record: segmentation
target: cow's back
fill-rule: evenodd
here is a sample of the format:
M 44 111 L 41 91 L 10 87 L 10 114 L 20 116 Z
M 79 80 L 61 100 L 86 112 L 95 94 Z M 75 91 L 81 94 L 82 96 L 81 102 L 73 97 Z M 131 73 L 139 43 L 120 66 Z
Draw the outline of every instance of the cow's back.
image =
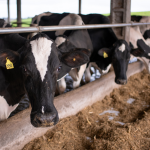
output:
M 112 46 L 117 40 L 117 38 L 112 29 L 113 28 L 100 28 L 96 29 L 88 29 L 88 32 L 90 36 L 93 46 L 93 52 L 90 59 L 91 62 L 95 62 L 99 63 L 99 64 L 102 68 L 106 68 L 110 62 L 109 60 L 102 57 L 98 55 L 98 51 L 102 48 L 106 47 L 108 48 Z M 91 14 L 87 15 L 79 15 L 81 16 L 84 23 L 87 24 L 108 24 L 110 23 L 108 18 L 107 17 L 100 14 Z
M 52 14 L 48 16 L 42 16 L 39 23 L 39 26 L 54 26 L 58 25 L 61 20 L 70 13 L 57 14 L 59 13 L 55 13 L 53 14 Z M 45 32 L 45 34 L 47 34 L 51 39 L 55 40 L 56 39 L 55 32 L 56 31 L 48 31 L 50 32 Z M 33 23 L 38 23 L 36 21 Z

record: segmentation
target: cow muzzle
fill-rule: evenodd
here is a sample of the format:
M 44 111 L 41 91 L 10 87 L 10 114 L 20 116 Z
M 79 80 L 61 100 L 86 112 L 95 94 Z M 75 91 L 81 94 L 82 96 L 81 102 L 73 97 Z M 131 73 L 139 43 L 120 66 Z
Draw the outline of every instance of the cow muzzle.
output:
M 44 114 L 40 113 L 32 114 L 31 112 L 31 124 L 35 127 L 49 127 L 55 125 L 56 125 L 59 120 L 58 113 L 56 112 L 52 112 L 50 113 L 46 113 Z
M 117 78 L 116 83 L 119 84 L 123 85 L 127 83 L 127 80 L 125 79 L 118 79 Z

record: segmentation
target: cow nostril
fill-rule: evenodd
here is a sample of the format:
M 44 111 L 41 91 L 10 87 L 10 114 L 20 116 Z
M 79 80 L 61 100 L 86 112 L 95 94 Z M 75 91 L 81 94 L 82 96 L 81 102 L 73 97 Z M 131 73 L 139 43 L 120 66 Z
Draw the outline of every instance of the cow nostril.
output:
M 59 118 L 57 114 L 58 113 L 47 113 L 43 114 L 39 113 L 35 115 L 33 121 L 32 119 L 32 124 L 36 127 L 46 127 L 54 125 L 58 122 Z
M 36 118 L 36 122 L 39 124 L 42 124 L 42 120 L 41 122 L 40 118 Z
M 123 85 L 127 83 L 127 80 L 118 79 L 117 82 L 118 80 L 118 84 L 122 84 Z

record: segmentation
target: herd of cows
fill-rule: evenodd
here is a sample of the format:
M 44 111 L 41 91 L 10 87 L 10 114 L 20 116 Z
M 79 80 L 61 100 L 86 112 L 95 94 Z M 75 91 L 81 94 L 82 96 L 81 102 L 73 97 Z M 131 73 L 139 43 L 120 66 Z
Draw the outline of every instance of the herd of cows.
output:
M 84 73 L 86 83 L 89 82 L 91 74 L 90 71 L 90 65 L 100 70 L 101 74 L 108 72 L 111 65 L 113 66 L 115 75 L 115 82 L 118 84 L 127 84 L 127 78 L 126 74 L 129 61 L 133 56 L 143 61 L 149 72 L 150 46 L 150 26 L 147 25 L 139 27 L 130 27 L 130 45 L 124 40 L 119 40 L 111 28 L 105 28 L 85 30 L 70 30 L 66 31 L 62 30 L 39 33 L 19 34 L 15 33 L 11 34 L 4 34 L 0 35 L 0 110 L 0 121 L 7 119 L 12 111 L 16 109 L 22 97 L 27 94 L 32 107 L 31 115 L 30 113 L 31 124 L 36 127 L 45 127 L 55 125 L 59 120 L 58 113 L 53 103 L 56 87 L 59 93 L 63 93 L 66 87 L 65 76 L 68 72 L 73 80 L 73 88 L 79 87 L 83 75 Z M 37 26 L 70 25 L 99 24 L 109 24 L 109 18 L 99 14 L 80 15 L 68 13 L 59 14 L 47 12 L 36 16 L 32 20 L 32 25 Z M 150 22 L 150 17 L 144 17 L 134 16 L 130 19 L 134 21 L 143 22 Z M 5 23 L 4 19 L 0 19 L 0 28 L 11 27 L 10 25 Z

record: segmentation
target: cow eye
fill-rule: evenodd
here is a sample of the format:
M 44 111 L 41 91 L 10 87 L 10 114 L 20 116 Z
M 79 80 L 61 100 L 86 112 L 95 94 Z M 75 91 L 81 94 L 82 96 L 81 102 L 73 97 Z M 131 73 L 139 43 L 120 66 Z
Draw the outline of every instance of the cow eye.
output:
M 57 72 L 61 72 L 59 71 L 61 70 L 62 66 L 60 66 L 57 68 Z
M 20 67 L 22 68 L 23 75 L 24 74 L 28 76 L 28 72 L 25 66 Z

